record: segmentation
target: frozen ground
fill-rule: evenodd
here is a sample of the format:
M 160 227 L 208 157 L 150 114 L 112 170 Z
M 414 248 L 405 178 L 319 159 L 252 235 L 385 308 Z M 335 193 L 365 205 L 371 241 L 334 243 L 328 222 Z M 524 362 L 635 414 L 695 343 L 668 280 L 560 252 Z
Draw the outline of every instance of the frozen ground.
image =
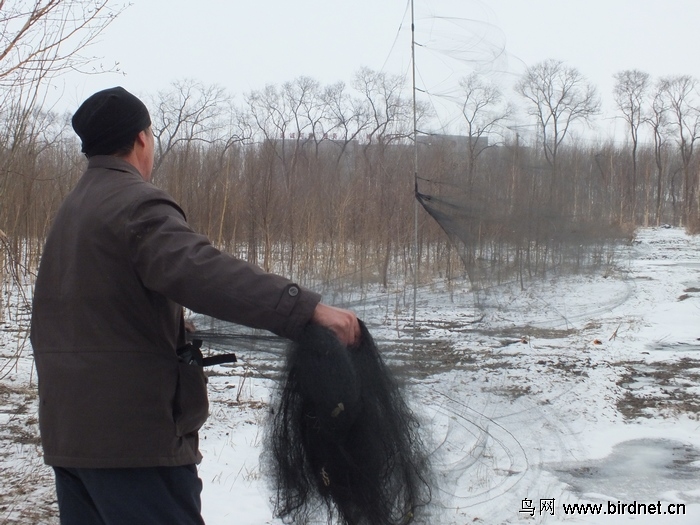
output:
M 573 523 L 700 524 L 700 248 L 700 238 L 689 237 L 678 229 L 646 229 L 639 232 L 633 244 L 621 251 L 615 270 L 604 275 L 560 277 L 528 285 L 522 292 L 517 284 L 496 287 L 475 296 L 464 282 L 421 288 L 418 306 L 419 333 L 414 343 L 411 333 L 411 290 L 370 294 L 350 304 L 369 325 L 388 361 L 405 382 L 407 395 L 420 417 L 440 480 L 433 523 L 448 524 Z M 281 523 L 271 517 L 268 488 L 258 464 L 267 402 L 279 368 L 283 344 L 234 337 L 240 363 L 210 370 L 211 415 L 201 434 L 204 517 L 208 525 Z M 28 311 L 18 291 L 5 292 L 8 305 L 0 343 L 0 523 L 57 523 L 51 473 L 41 464 L 30 348 L 25 342 Z M 197 318 L 209 348 L 227 349 L 214 335 L 228 329 Z M 565 513 L 577 503 L 588 513 Z

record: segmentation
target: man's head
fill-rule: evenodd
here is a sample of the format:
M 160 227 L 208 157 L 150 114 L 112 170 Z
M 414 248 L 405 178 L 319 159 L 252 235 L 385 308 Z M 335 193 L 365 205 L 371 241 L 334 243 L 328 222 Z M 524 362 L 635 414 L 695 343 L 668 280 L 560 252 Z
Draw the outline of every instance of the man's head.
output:
M 88 158 L 98 155 L 113 155 L 127 158 L 134 155 L 134 148 L 146 150 L 146 155 L 153 155 L 152 134 L 150 130 L 151 122 L 149 113 L 142 101 L 121 87 L 115 87 L 97 92 L 84 101 L 72 117 L 72 126 L 82 142 L 82 151 Z M 149 178 L 152 167 L 152 157 L 149 166 L 137 165 L 145 179 Z M 148 165 L 148 158 L 139 159 L 139 165 L 143 160 Z
M 142 101 L 121 87 L 115 87 L 95 93 L 84 102 L 73 115 L 72 124 L 75 131 L 82 141 L 82 151 L 88 158 L 97 155 L 111 155 L 127 153 L 131 148 L 137 135 L 151 126 L 151 121 L 149 113 Z

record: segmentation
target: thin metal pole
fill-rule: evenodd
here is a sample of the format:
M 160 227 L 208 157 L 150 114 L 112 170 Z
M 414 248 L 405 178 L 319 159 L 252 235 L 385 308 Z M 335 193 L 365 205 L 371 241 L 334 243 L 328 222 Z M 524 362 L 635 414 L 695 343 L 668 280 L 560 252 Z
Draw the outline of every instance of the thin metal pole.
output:
M 415 348 L 415 342 L 417 330 L 416 316 L 417 304 L 418 276 L 418 266 L 419 262 L 418 247 L 418 202 L 417 195 L 418 189 L 417 185 L 418 161 L 417 122 L 416 99 L 416 72 L 415 49 L 415 28 L 414 5 L 414 0 L 411 0 L 411 43 L 412 65 L 412 84 L 413 106 L 413 130 L 414 152 L 414 272 L 413 295 L 413 342 Z

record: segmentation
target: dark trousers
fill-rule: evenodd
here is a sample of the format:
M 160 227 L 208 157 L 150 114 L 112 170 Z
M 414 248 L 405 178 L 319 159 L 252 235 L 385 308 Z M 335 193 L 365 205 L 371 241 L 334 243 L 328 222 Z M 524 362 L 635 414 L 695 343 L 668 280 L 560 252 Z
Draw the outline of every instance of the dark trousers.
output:
M 169 467 L 110 469 L 54 468 L 61 525 L 203 525 L 200 494 L 203 486 L 194 465 Z

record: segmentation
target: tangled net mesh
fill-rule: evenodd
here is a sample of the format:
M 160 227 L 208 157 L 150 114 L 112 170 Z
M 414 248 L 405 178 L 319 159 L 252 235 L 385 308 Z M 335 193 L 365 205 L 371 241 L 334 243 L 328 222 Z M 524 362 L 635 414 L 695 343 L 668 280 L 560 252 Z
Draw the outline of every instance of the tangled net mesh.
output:
M 262 460 L 272 484 L 275 515 L 287 523 L 309 523 L 318 520 L 349 525 L 394 525 L 421 522 L 428 516 L 432 481 L 427 451 L 419 434 L 419 422 L 404 400 L 399 387 L 380 355 L 374 341 L 362 322 L 362 339 L 358 347 L 349 349 L 342 345 L 330 330 L 314 325 L 308 325 L 301 341 L 292 345 L 287 355 L 285 381 L 271 404 L 274 408 L 266 425 L 266 445 Z

